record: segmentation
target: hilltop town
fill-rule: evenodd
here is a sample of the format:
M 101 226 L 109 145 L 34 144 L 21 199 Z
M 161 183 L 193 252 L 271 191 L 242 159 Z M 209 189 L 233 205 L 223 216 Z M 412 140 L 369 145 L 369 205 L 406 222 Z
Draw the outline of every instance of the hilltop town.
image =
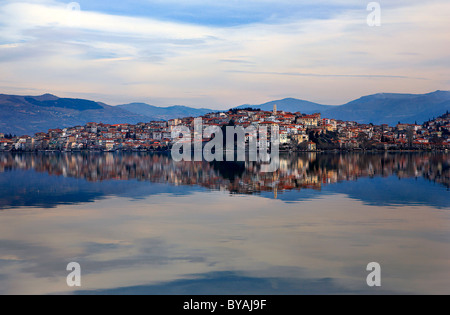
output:
M 297 112 L 293 113 L 280 111 L 274 106 L 273 111 L 266 111 L 251 109 L 232 109 L 226 112 L 209 113 L 201 117 L 203 121 L 203 127 L 214 125 L 221 127 L 228 126 L 241 126 L 245 128 L 251 125 L 255 127 L 277 125 L 280 131 L 280 146 L 281 150 L 301 151 L 336 150 L 445 150 L 450 148 L 450 116 L 448 112 L 439 117 L 420 124 L 406 124 L 398 122 L 397 126 L 365 124 L 359 124 L 355 122 L 323 118 L 320 113 L 308 115 Z M 194 122 L 194 117 L 166 120 L 134 124 L 107 124 L 92 122 L 82 126 L 77 126 L 61 129 L 51 129 L 46 132 L 40 132 L 32 136 L 26 135 L 18 137 L 11 135 L 0 133 L 0 151 L 85 151 L 159 151 L 168 150 L 177 139 L 172 139 L 172 132 L 176 126 L 186 126 L 192 129 Z

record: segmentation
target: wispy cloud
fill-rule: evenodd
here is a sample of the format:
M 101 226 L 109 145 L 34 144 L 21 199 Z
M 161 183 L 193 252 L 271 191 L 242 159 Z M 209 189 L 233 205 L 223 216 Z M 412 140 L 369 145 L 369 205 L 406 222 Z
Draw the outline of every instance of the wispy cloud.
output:
M 0 67 L 3 78 L 10 82 L 7 86 L 56 93 L 64 96 L 99 95 L 100 100 L 114 104 L 133 101 L 158 100 L 158 105 L 184 104 L 201 107 L 229 107 L 237 104 L 267 101 L 270 95 L 282 95 L 333 104 L 338 104 L 362 95 L 377 92 L 427 92 L 437 89 L 449 89 L 448 82 L 450 48 L 447 43 L 450 29 L 447 19 L 450 5 L 446 0 L 382 2 L 382 26 L 373 28 L 366 25 L 366 5 L 360 1 L 342 1 L 320 0 L 313 3 L 309 1 L 235 1 L 177 0 L 157 1 L 137 0 L 124 2 L 114 1 L 79 1 L 82 10 L 78 13 L 67 10 L 67 2 L 48 0 L 5 0 L 0 5 Z M 3 92 L 15 92 L 12 88 Z
M 417 78 L 404 76 L 390 75 L 369 74 L 365 75 L 349 74 L 330 74 L 308 73 L 284 72 L 258 72 L 254 71 L 232 70 L 228 70 L 228 72 L 252 74 L 271 75 L 291 76 L 312 77 L 338 77 L 349 78 L 377 78 L 381 79 L 390 78 L 405 79 L 407 78 L 421 80 L 427 80 L 424 78 Z

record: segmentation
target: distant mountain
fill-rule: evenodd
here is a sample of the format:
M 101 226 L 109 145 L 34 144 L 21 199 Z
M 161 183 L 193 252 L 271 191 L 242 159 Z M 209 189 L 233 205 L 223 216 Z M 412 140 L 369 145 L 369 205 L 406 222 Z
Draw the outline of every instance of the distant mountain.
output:
M 277 104 L 277 109 L 290 112 L 300 112 L 306 114 L 317 113 L 321 113 L 323 117 L 353 121 L 360 123 L 367 123 L 396 125 L 399 121 L 403 123 L 412 123 L 416 122 L 421 123 L 443 114 L 450 109 L 450 91 L 436 91 L 436 92 L 425 94 L 392 94 L 382 93 L 363 97 L 340 106 L 335 106 L 323 105 L 302 100 L 290 98 L 274 101 L 259 105 L 242 105 L 237 108 L 253 107 L 268 111 L 273 110 L 273 105 Z
M 417 121 L 420 124 L 428 120 L 443 114 L 450 109 L 450 92 L 446 91 L 436 91 L 436 92 L 425 94 L 389 94 L 383 93 L 362 97 L 356 100 L 341 106 L 331 108 L 323 113 L 327 117 L 343 120 L 348 120 L 355 121 L 359 123 L 367 123 L 396 125 L 399 121 L 405 123 L 413 123 Z
M 110 106 L 103 103 L 80 99 L 62 98 L 49 94 L 38 96 L 17 96 L 0 94 L 0 132 L 21 135 L 27 134 L 32 135 L 37 132 L 85 124 L 89 122 L 101 122 L 110 124 L 147 122 L 154 120 L 168 120 L 173 118 L 196 117 L 215 111 L 203 108 L 199 109 L 184 106 L 158 107 L 141 103 L 134 103 L 116 106 Z M 437 91 L 429 94 L 389 94 L 383 93 L 363 97 L 340 106 L 329 106 L 292 98 L 288 98 L 259 105 L 242 105 L 237 108 L 251 107 L 271 111 L 275 103 L 278 110 L 308 114 L 320 112 L 323 117 L 367 123 L 396 125 L 399 121 L 405 123 L 421 123 L 443 114 L 450 109 L 450 91 Z
M 263 110 L 264 111 L 272 111 L 274 105 L 277 105 L 277 109 L 293 113 L 298 112 L 309 114 L 326 111 L 331 106 L 323 105 L 303 100 L 292 98 L 285 98 L 285 99 L 274 101 L 269 102 L 259 105 L 242 105 L 237 108 L 247 108 L 249 107 Z
M 49 129 L 61 128 L 79 125 L 83 125 L 89 122 L 118 123 L 135 123 L 153 120 L 152 117 L 132 113 L 123 109 L 97 102 L 82 99 L 60 98 L 51 94 L 47 94 L 40 96 L 17 96 L 0 94 L 0 133 L 10 133 L 18 135 L 33 135 L 37 132 L 46 131 Z
M 214 112 L 216 110 L 207 109 L 203 108 L 199 109 L 183 106 L 159 107 L 143 103 L 130 103 L 132 104 L 119 105 L 118 108 L 121 108 L 133 113 L 146 116 L 150 116 L 155 118 L 159 120 L 167 120 L 176 118 L 191 117 L 196 117 L 204 115 L 208 113 Z

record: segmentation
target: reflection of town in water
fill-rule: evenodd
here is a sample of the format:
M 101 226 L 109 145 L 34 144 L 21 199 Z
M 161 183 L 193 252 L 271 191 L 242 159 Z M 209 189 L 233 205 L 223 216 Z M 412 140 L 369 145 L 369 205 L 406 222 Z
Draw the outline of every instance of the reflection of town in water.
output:
M 260 164 L 252 162 L 176 162 L 171 159 L 169 154 L 135 153 L 81 153 L 75 154 L 53 153 L 25 154 L 3 153 L 0 157 L 0 174 L 9 170 L 33 170 L 47 173 L 53 176 L 62 176 L 83 179 L 91 182 L 113 180 L 134 180 L 183 185 L 196 185 L 215 190 L 221 190 L 241 194 L 250 194 L 262 192 L 273 192 L 276 198 L 277 193 L 288 190 L 313 189 L 320 190 L 322 186 L 339 182 L 356 180 L 361 177 L 394 176 L 401 178 L 422 177 L 450 188 L 450 155 L 446 153 L 395 153 L 369 154 L 353 153 L 345 154 L 293 153 L 280 155 L 280 168 L 275 173 L 262 173 Z

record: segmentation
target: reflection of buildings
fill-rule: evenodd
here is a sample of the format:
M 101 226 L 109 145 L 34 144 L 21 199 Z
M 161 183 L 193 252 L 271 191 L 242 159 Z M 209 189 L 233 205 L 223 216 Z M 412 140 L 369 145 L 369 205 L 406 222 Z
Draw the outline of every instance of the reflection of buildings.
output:
M 91 181 L 118 180 L 138 180 L 169 183 L 176 185 L 197 185 L 216 190 L 226 190 L 232 193 L 249 194 L 264 192 L 273 192 L 274 196 L 284 191 L 304 188 L 320 190 L 323 185 L 349 180 L 355 180 L 360 177 L 387 176 L 395 175 L 401 178 L 410 177 L 422 177 L 450 188 L 450 155 L 441 153 L 391 154 L 321 154 L 313 153 L 280 155 L 280 169 L 274 173 L 261 173 L 259 164 L 254 162 L 239 163 L 221 162 L 175 162 L 166 154 L 136 153 L 90 153 L 68 154 L 61 153 L 51 154 L 25 154 L 3 153 L 0 157 L 0 172 L 5 172 L 11 169 L 33 169 L 39 172 L 46 172 L 52 175 L 81 178 Z

